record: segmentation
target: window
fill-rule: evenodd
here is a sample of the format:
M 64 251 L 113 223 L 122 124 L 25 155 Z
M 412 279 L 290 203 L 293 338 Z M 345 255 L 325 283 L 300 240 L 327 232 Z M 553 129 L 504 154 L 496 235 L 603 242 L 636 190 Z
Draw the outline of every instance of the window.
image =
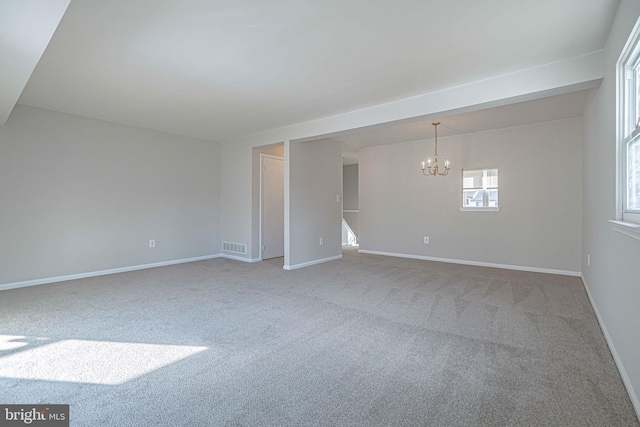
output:
M 463 178 L 462 205 L 461 210 L 491 210 L 495 211 L 499 210 L 498 201 L 498 170 L 494 168 L 495 169 L 462 170 Z
M 618 218 L 625 222 L 634 223 L 640 223 L 640 31 L 638 22 L 632 34 L 625 47 L 618 63 L 618 135 L 619 187 Z
M 640 138 L 637 137 L 627 144 L 627 212 L 640 212 Z

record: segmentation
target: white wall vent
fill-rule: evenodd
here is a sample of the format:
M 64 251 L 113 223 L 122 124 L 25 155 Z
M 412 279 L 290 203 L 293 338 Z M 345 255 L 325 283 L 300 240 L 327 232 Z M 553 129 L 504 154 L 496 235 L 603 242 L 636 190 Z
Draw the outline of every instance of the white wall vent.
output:
M 223 242 L 223 251 L 226 252 L 230 252 L 240 254 L 245 254 L 247 253 L 246 244 L 235 243 L 227 242 Z

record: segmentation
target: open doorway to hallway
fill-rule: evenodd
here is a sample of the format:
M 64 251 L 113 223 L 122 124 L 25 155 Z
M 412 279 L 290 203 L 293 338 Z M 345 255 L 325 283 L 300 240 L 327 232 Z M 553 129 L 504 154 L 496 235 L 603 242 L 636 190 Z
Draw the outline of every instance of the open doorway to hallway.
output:
M 284 257 L 284 157 L 261 153 L 260 156 L 261 165 L 260 192 L 260 247 L 262 260 Z
M 251 257 L 254 262 L 269 259 L 282 260 L 284 253 L 284 143 L 258 147 L 253 147 L 252 200 L 252 248 Z M 280 266 L 284 266 L 281 260 Z
M 353 164 L 343 165 L 343 207 L 342 230 L 342 244 L 343 248 L 348 247 L 357 247 L 359 243 L 359 208 L 358 185 L 358 163 Z M 346 158 L 343 158 L 346 163 Z

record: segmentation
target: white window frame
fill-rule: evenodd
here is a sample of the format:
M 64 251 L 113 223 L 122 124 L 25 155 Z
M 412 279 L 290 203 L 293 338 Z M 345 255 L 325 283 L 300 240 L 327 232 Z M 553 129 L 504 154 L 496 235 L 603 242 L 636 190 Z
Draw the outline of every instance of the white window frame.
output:
M 640 143 L 640 100 L 637 99 L 640 87 L 640 20 L 638 20 L 626 44 L 616 65 L 617 72 L 616 151 L 617 167 L 616 186 L 617 190 L 616 199 L 616 219 L 611 221 L 617 230 L 632 237 L 640 239 L 640 210 L 632 210 L 628 208 L 628 186 L 629 182 L 628 169 L 628 151 L 631 143 Z
M 483 185 L 482 189 L 478 188 L 478 189 L 483 191 L 483 206 L 465 206 L 465 190 L 470 190 L 464 186 L 464 177 L 465 169 L 461 169 L 462 183 L 462 195 L 460 211 L 474 211 L 495 212 L 500 210 L 500 206 L 488 206 L 489 200 L 489 190 L 495 189 L 498 193 L 498 204 L 500 203 L 499 188 L 499 180 L 498 182 L 498 186 L 494 187 L 489 187 L 485 185 L 486 176 L 488 170 L 496 170 L 496 176 L 498 176 L 498 167 L 488 167 L 484 168 L 480 168 L 466 169 L 467 172 L 479 171 L 483 171 Z

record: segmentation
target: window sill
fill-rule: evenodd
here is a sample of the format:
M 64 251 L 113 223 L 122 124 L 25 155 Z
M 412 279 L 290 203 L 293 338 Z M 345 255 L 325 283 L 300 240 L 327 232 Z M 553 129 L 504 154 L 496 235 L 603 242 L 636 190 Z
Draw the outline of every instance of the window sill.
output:
M 496 212 L 500 210 L 500 207 L 459 207 L 460 211 L 483 212 Z
M 613 224 L 614 230 L 621 233 L 633 238 L 640 240 L 640 224 L 633 223 L 616 220 L 609 220 L 609 222 Z

